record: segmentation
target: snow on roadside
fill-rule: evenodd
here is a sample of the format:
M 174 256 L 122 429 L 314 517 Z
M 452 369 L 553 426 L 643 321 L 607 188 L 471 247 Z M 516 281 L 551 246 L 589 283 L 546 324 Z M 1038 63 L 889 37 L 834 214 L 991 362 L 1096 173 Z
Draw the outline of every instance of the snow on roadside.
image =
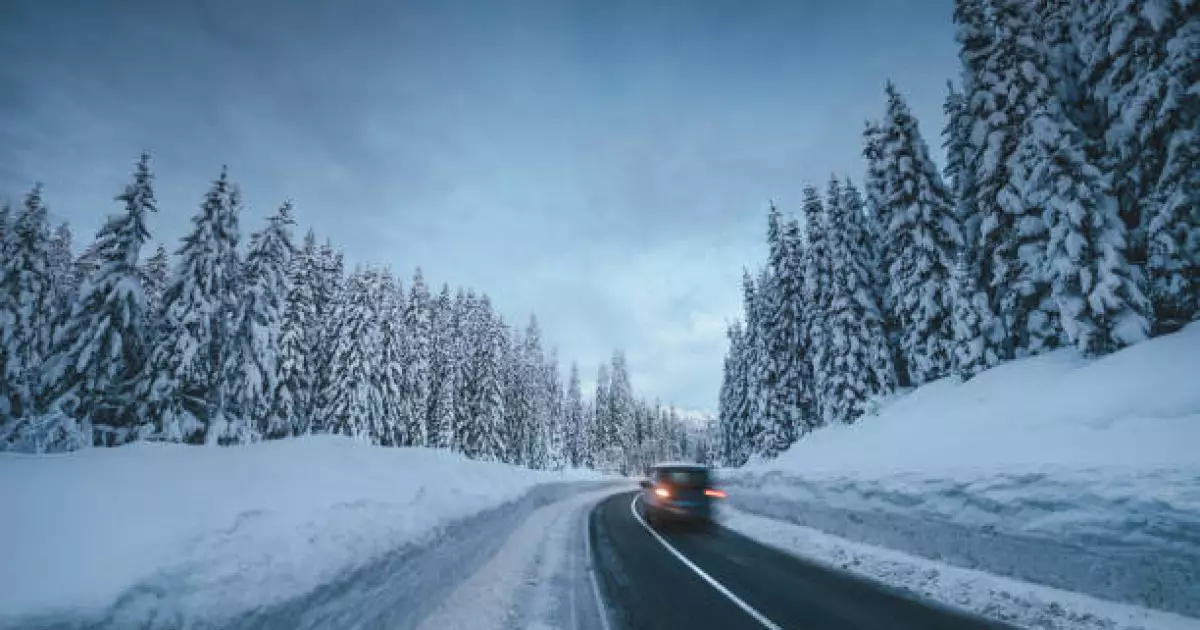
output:
M 791 553 L 834 568 L 879 581 L 937 602 L 1022 627 L 1049 630 L 1200 630 L 1200 620 L 1160 611 L 1102 600 L 1085 595 L 998 576 L 976 570 L 961 568 L 893 550 L 843 539 L 814 529 L 727 508 L 722 513 L 722 524 L 749 537 Z
M 340 437 L 315 436 L 232 448 L 207 448 L 159 444 L 137 444 L 117 449 L 93 449 L 57 455 L 0 454 L 0 502 L 6 515 L 0 521 L 0 624 L 100 616 L 128 590 L 147 583 L 167 585 L 185 617 L 230 616 L 301 594 L 392 549 L 432 538 L 441 526 L 518 498 L 537 483 L 599 479 L 590 471 L 537 472 L 495 463 L 479 462 L 437 450 L 378 448 Z
M 1070 349 L 1007 363 L 964 383 L 947 378 L 896 397 L 854 425 L 830 427 L 807 436 L 777 459 L 723 472 L 735 507 L 847 538 L 946 562 L 1116 601 L 1200 617 L 1200 457 L 1195 446 L 1200 443 L 1200 323 L 1176 332 L 1089 362 Z

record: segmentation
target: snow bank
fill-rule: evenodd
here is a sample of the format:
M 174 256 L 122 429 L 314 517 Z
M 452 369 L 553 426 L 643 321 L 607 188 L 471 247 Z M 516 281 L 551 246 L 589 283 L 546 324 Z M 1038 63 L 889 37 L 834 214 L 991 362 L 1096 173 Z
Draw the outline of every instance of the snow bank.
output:
M 57 455 L 32 456 L 0 453 L 0 550 L 0 626 L 99 616 L 136 587 L 167 590 L 183 616 L 232 615 L 299 595 L 394 548 L 431 539 L 442 525 L 518 498 L 535 485 L 553 481 L 597 479 L 592 472 L 547 473 L 476 461 L 436 450 L 379 448 L 338 437 L 318 436 L 231 448 L 209 448 L 141 443 L 117 449 L 93 449 Z
M 855 425 L 832 427 L 809 435 L 777 459 L 726 472 L 736 506 L 749 511 L 802 524 L 848 538 L 1114 600 L 1200 617 L 1200 402 L 1200 325 L 1194 324 L 1178 333 L 1156 339 L 1090 362 L 1067 350 L 1005 364 L 962 384 L 946 378 L 897 397 Z
M 1097 599 L 1089 596 L 953 566 L 889 549 L 851 541 L 810 528 L 732 510 L 724 510 L 723 525 L 750 537 L 833 568 L 885 583 L 923 598 L 992 618 L 1020 627 L 1050 630 L 1200 630 L 1200 620 L 1140 607 Z

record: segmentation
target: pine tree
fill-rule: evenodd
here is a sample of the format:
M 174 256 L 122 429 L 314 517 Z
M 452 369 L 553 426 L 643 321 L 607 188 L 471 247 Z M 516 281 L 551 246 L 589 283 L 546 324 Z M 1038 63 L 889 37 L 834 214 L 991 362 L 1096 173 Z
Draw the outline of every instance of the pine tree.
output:
M 970 176 L 968 187 L 959 187 L 959 203 L 965 214 L 960 219 L 970 239 L 965 245 L 975 261 L 971 268 L 978 269 L 981 290 L 987 294 L 989 315 L 983 323 L 988 352 L 1001 360 L 1011 358 L 1015 351 L 1008 314 L 1013 311 L 1008 292 L 1019 270 L 1012 264 L 1016 259 L 1016 226 L 1018 213 L 1010 213 L 999 203 L 1002 196 L 1013 197 L 1005 189 L 1009 181 L 1009 162 L 1015 153 L 1019 130 L 1013 112 L 1001 109 L 1010 104 L 1008 83 L 1017 68 L 1012 46 L 1001 46 L 1000 30 L 991 18 L 990 4 L 997 0 L 956 0 L 954 12 L 963 71 L 963 109 L 961 114 L 969 145 L 964 152 L 962 170 Z
M 432 354 L 429 405 L 427 424 L 430 430 L 431 446 L 454 449 L 454 412 L 460 379 L 457 357 L 459 353 L 456 347 L 460 340 L 455 333 L 454 308 L 449 286 L 443 285 L 432 311 Z
M 1168 331 L 1179 327 L 1197 314 L 1196 270 L 1200 256 L 1200 212 L 1197 208 L 1200 184 L 1200 170 L 1195 167 L 1200 150 L 1200 101 L 1196 87 L 1200 80 L 1196 50 L 1200 48 L 1200 18 L 1189 3 L 1164 0 L 1099 0 L 1085 4 L 1087 11 L 1080 41 L 1088 86 L 1100 107 L 1100 123 L 1104 152 L 1099 166 L 1112 180 L 1120 215 L 1128 230 L 1127 258 L 1136 266 L 1145 266 L 1146 292 L 1153 303 L 1157 330 Z
M 241 289 L 231 327 L 231 334 L 224 360 L 222 384 L 225 389 L 224 398 L 232 413 L 227 416 L 229 426 L 223 440 L 246 442 L 260 438 L 281 438 L 292 434 L 294 417 L 275 414 L 275 402 L 281 383 L 281 334 L 290 287 L 289 271 L 293 249 L 291 227 L 294 223 L 291 203 L 287 202 L 270 218 L 264 230 L 252 236 L 249 252 L 239 278 Z
M 47 220 L 48 211 L 42 197 L 42 185 L 36 185 L 28 194 L 9 231 L 7 251 L 2 262 L 3 293 L 6 306 L 4 319 L 12 322 L 6 326 L 7 342 L 3 351 L 4 361 L 3 388 L 8 397 L 7 411 L 11 418 L 35 415 L 40 393 L 40 370 L 50 355 L 54 289 L 51 271 L 50 236 Z
M 954 213 L 953 200 L 944 185 L 906 102 L 890 82 L 886 86 L 888 109 L 879 140 L 880 166 L 884 174 L 881 198 L 878 209 L 883 229 L 882 263 L 887 279 L 885 302 L 895 311 L 887 318 L 899 327 L 899 355 L 905 363 L 904 373 L 912 384 L 919 385 L 944 376 L 950 369 L 951 316 L 950 281 L 954 257 L 962 239 Z M 867 258 L 870 266 L 870 251 L 860 244 Z
M 287 420 L 292 436 L 307 433 L 310 428 L 308 413 L 316 384 L 313 366 L 316 360 L 311 346 L 312 332 L 317 326 L 315 295 L 316 272 L 315 267 L 316 246 L 314 233 L 309 231 L 300 247 L 294 249 L 288 265 L 288 292 L 285 297 L 283 315 L 278 340 L 278 360 L 279 376 L 272 402 L 271 417 Z
M 561 470 L 569 463 L 568 442 L 568 427 L 565 416 L 566 410 L 566 402 L 560 375 L 557 350 L 552 350 L 549 358 L 544 367 L 545 373 L 543 380 L 545 392 L 546 408 L 545 418 L 546 468 L 552 470 Z
M 339 323 L 334 318 L 334 312 L 342 298 L 345 271 L 342 253 L 334 250 L 331 243 L 327 240 L 314 255 L 313 284 L 315 320 L 309 332 L 309 356 L 313 358 L 310 368 L 313 373 L 314 393 L 309 402 L 308 419 L 310 432 L 324 432 L 327 428 L 326 419 L 320 416 L 329 403 L 324 397 L 324 393 L 330 390 L 330 363 Z
M 49 265 L 53 296 L 52 303 L 52 319 L 54 328 L 52 338 L 66 323 L 71 314 L 72 305 L 80 279 L 76 272 L 75 258 L 73 252 L 73 235 L 68 223 L 63 222 L 52 233 L 49 248 Z M 53 353 L 53 340 L 51 344 Z
M 953 373 L 962 380 L 967 380 L 987 368 L 996 365 L 998 361 L 988 346 L 984 334 L 984 322 L 988 306 L 986 296 L 979 291 L 976 283 L 977 273 L 970 268 L 970 260 L 965 252 L 960 254 L 953 279 L 954 283 L 954 302 L 953 325 L 954 332 L 953 359 Z
M 626 359 L 623 352 L 618 351 L 613 354 L 610 391 L 608 396 L 609 410 L 606 419 L 606 425 L 600 428 L 605 448 L 610 451 L 609 461 L 618 465 L 622 474 L 630 474 L 632 470 L 626 454 L 632 441 L 631 437 L 635 402 L 630 381 Z
M 863 156 L 866 162 L 866 175 L 864 183 L 865 209 L 873 236 L 869 245 L 872 261 L 872 267 L 876 273 L 876 293 L 879 297 L 885 317 L 890 317 L 895 309 L 889 301 L 887 286 L 889 280 L 883 259 L 885 232 L 886 225 L 881 224 L 886 200 L 887 171 L 884 166 L 884 130 L 879 122 L 869 120 L 864 124 L 863 139 Z M 899 328 L 894 322 L 888 321 L 887 325 L 893 348 L 899 345 L 898 332 Z
M 379 283 L 376 269 L 358 268 L 350 275 L 330 318 L 336 325 L 329 339 L 333 342 L 332 353 L 329 359 L 327 390 L 322 397 L 326 406 L 320 414 L 325 420 L 328 432 L 376 442 L 379 436 L 372 426 L 385 414 L 383 396 L 378 381 L 381 365 L 381 344 L 378 312 Z
M 380 341 L 380 368 L 374 377 L 377 381 L 382 401 L 382 412 L 376 423 L 379 443 L 386 446 L 401 446 L 413 444 L 414 440 L 406 411 L 412 404 L 406 399 L 405 380 L 405 363 L 409 346 L 409 332 L 406 328 L 405 321 L 406 304 L 402 288 L 387 268 L 380 272 L 380 283 L 376 300 Z
M 412 446 L 426 446 L 430 440 L 428 424 L 432 347 L 432 330 L 431 301 L 428 288 L 419 267 L 414 274 L 404 314 L 404 328 L 407 340 L 403 394 L 404 400 L 403 415 Z
M 805 220 L 806 243 L 804 248 L 803 267 L 804 283 L 803 287 L 804 307 L 802 318 L 806 324 L 805 339 L 809 352 L 809 372 L 812 376 L 812 385 L 814 393 L 814 413 L 810 417 L 810 430 L 823 424 L 825 401 L 822 394 L 827 389 L 824 380 L 829 372 L 829 356 L 826 330 L 829 304 L 830 264 L 826 230 L 822 227 L 825 222 L 825 211 L 818 192 L 813 186 L 805 187 L 803 209 Z
M 485 296 L 469 300 L 466 327 L 468 331 L 467 361 L 464 367 L 464 381 L 463 394 L 466 416 L 462 425 L 462 435 L 456 439 L 466 456 L 491 461 L 502 461 L 507 446 L 504 428 L 503 379 L 502 375 L 504 347 L 506 343 L 505 326 L 493 313 L 490 300 Z
M 618 469 L 619 463 L 615 458 L 613 448 L 618 446 L 613 440 L 616 433 L 613 422 L 611 401 L 612 393 L 612 382 L 609 365 L 602 363 L 597 370 L 596 388 L 593 406 L 594 413 L 593 434 L 592 442 L 594 446 L 593 457 L 596 469 L 606 471 L 614 471 Z
M 206 195 L 199 212 L 192 218 L 192 231 L 182 239 L 175 270 L 163 298 L 164 332 L 151 352 L 148 376 L 140 399 L 147 402 L 160 434 L 168 440 L 195 442 L 204 440 L 210 428 L 215 440 L 223 435 L 224 415 L 220 376 L 236 298 L 238 259 L 237 250 L 236 197 L 224 169 Z
M 829 266 L 827 345 L 828 366 L 822 389 L 823 407 L 826 423 L 841 422 L 849 423 L 869 410 L 872 400 L 891 392 L 895 386 L 895 378 L 881 314 L 874 294 L 869 255 L 858 236 L 862 231 L 862 202 L 857 191 L 849 184 L 842 186 L 835 179 L 830 183 L 824 225 L 819 227 L 826 235 Z
M 578 365 L 573 362 L 570 368 L 564 408 L 563 422 L 565 426 L 566 440 L 566 455 L 569 465 L 575 469 L 586 464 L 585 454 L 590 450 L 591 446 L 587 440 L 587 429 L 582 397 Z
M 68 316 L 54 341 L 57 352 L 45 374 L 46 387 L 53 398 L 52 406 L 93 425 L 106 425 L 115 429 L 112 441 L 105 439 L 104 444 L 122 444 L 138 426 L 130 398 L 149 352 L 152 339 L 147 326 L 146 305 L 138 262 L 142 247 L 149 238 L 146 222 L 150 214 L 157 211 L 148 155 L 143 154 L 136 166 L 133 180 L 116 199 L 124 204 L 124 213 L 111 215 L 97 234 L 94 249 L 99 264 L 82 282 Z M 73 262 L 68 255 L 64 264 L 69 268 Z
M 164 246 L 160 244 L 156 248 L 154 254 L 145 261 L 140 270 L 140 278 L 145 298 L 144 315 L 149 320 L 146 324 L 148 332 L 152 337 L 162 311 L 163 297 L 169 280 L 170 264 L 169 254 Z
M 767 367 L 764 372 L 766 394 L 771 398 L 757 449 L 764 456 L 773 457 L 787 448 L 797 438 L 805 416 L 811 412 L 811 393 L 806 371 L 805 357 L 802 282 L 801 270 L 796 267 L 797 258 L 796 249 L 800 247 L 798 227 L 790 228 L 773 204 L 768 217 L 769 285 L 765 290 L 763 322 Z

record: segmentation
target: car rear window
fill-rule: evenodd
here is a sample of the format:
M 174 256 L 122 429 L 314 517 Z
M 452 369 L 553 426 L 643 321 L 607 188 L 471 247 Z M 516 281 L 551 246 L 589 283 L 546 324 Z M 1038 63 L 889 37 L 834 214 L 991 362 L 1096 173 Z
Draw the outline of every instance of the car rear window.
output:
M 706 485 L 708 478 L 708 474 L 706 470 L 688 469 L 665 469 L 659 471 L 659 479 L 671 484 L 685 486 L 697 486 Z

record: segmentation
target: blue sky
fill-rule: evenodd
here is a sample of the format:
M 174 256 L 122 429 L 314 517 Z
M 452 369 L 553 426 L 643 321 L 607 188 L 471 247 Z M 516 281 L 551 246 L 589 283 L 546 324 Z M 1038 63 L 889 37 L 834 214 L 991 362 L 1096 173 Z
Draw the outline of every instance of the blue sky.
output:
M 9 0 L 0 4 L 0 198 L 17 199 L 35 181 L 43 181 L 54 217 L 71 221 L 78 244 L 91 238 L 142 149 L 153 152 L 161 209 L 151 228 L 172 250 L 210 181 L 225 163 L 246 194 L 245 230 L 253 229 L 286 198 L 294 198 L 299 222 L 343 247 L 350 262 L 386 262 L 405 276 L 419 264 L 430 281 L 485 289 L 510 320 L 523 323 L 532 311 L 564 361 L 577 360 L 586 376 L 617 347 L 627 351 L 636 390 L 691 409 L 715 410 L 726 321 L 739 315 L 741 268 L 762 264 L 766 201 L 774 198 L 786 213 L 796 209 L 803 185 L 827 181 L 831 173 L 859 178 L 862 122 L 883 112 L 883 83 L 890 77 L 909 99 L 931 144 L 939 145 L 945 80 L 957 75 L 950 0 L 729 0 L 295 1 Z

